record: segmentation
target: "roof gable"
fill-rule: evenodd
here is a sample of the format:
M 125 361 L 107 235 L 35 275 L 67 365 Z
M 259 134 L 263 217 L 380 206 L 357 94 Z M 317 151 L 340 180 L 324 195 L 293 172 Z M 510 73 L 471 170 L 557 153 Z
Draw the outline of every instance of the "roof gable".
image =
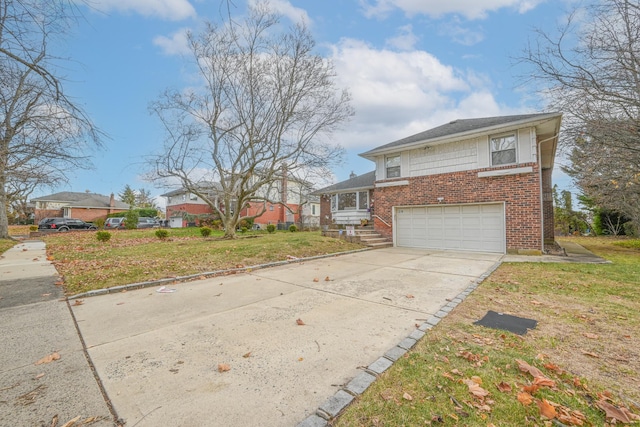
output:
M 356 190 L 374 188 L 375 178 L 375 170 L 370 172 L 366 173 L 332 185 L 316 191 L 312 193 L 317 195 L 324 194 L 340 192 L 351 190 Z
M 560 117 L 561 113 L 538 113 L 532 114 L 466 119 L 458 119 L 442 125 L 392 142 L 381 146 L 361 154 L 360 156 L 371 159 L 371 158 L 384 153 L 395 151 L 399 151 L 417 144 L 426 144 L 457 137 L 463 137 L 481 133 L 488 133 L 497 129 L 511 125 L 515 126 L 520 125 L 524 126 L 530 123 L 548 119 L 556 119 Z

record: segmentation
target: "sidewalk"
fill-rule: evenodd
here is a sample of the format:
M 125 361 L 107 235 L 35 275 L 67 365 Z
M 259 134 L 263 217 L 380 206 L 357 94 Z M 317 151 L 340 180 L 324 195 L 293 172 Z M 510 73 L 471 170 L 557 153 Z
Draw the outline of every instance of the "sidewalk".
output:
M 21 426 L 62 425 L 77 418 L 73 425 L 114 426 L 113 418 L 86 357 L 70 310 L 59 286 L 54 285 L 58 280 L 57 271 L 46 258 L 45 245 L 42 241 L 28 241 L 18 244 L 0 256 L 0 334 L 2 341 L 0 348 L 0 426 Z M 36 362 L 56 352 L 60 359 L 40 364 Z
M 611 262 L 598 256 L 576 243 L 565 241 L 558 242 L 567 256 L 555 255 L 543 255 L 539 256 L 523 255 L 505 255 L 502 259 L 503 262 L 539 262 L 562 263 L 581 263 L 604 264 L 610 263 Z

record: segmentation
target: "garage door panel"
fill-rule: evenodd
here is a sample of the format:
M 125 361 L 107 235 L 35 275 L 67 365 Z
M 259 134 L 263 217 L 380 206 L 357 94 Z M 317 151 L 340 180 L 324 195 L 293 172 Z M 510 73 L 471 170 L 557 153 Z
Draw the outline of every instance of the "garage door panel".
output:
M 490 204 L 486 205 L 457 205 L 396 208 L 396 246 L 402 246 L 433 249 L 485 251 L 504 253 L 505 235 L 503 204 Z

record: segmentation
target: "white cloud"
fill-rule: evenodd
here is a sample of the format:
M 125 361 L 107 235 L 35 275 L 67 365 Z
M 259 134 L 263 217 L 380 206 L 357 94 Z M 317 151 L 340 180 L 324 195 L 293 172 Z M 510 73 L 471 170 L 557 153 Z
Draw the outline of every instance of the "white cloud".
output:
M 387 45 L 395 48 L 401 50 L 412 50 L 417 42 L 419 38 L 413 33 L 413 29 L 411 24 L 399 27 L 399 34 L 396 36 L 386 40 Z
M 308 25 L 312 25 L 312 21 L 306 11 L 300 8 L 294 7 L 289 1 L 285 0 L 268 0 L 268 3 L 275 12 L 282 15 L 286 17 L 290 20 L 295 23 L 300 23 L 304 22 Z M 262 0 L 249 0 L 249 5 L 254 6 Z
M 96 0 L 90 3 L 95 8 L 104 12 L 108 12 L 114 10 L 121 12 L 132 12 L 140 14 L 144 16 L 151 16 L 169 20 L 177 21 L 196 16 L 196 12 L 194 8 L 188 0 Z
M 363 151 L 428 129 L 455 119 L 492 116 L 518 112 L 501 106 L 490 92 L 491 82 L 484 76 L 471 72 L 466 72 L 444 64 L 426 51 L 396 52 L 388 50 L 377 50 L 363 42 L 351 39 L 345 39 L 333 48 L 332 58 L 337 74 L 338 84 L 350 90 L 356 114 L 343 130 L 334 135 L 334 140 L 348 149 Z
M 160 47 L 165 54 L 170 55 L 179 55 L 189 53 L 189 48 L 187 38 L 187 33 L 188 29 L 184 28 L 172 33 L 169 37 L 165 36 L 156 36 L 153 40 L 153 44 Z
M 467 24 L 463 25 L 457 16 L 450 21 L 442 24 L 439 28 L 440 33 L 449 37 L 455 42 L 467 46 L 471 46 L 481 42 L 484 38 L 484 34 L 480 27 L 474 30 Z
M 434 18 L 438 18 L 448 14 L 460 14 L 471 20 L 476 19 L 484 19 L 488 13 L 503 8 L 508 7 L 516 9 L 520 13 L 525 13 L 534 8 L 544 0 L 433 0 L 359 0 L 366 17 L 376 17 L 380 18 L 384 17 L 394 10 L 399 9 L 409 16 L 420 15 L 427 15 Z

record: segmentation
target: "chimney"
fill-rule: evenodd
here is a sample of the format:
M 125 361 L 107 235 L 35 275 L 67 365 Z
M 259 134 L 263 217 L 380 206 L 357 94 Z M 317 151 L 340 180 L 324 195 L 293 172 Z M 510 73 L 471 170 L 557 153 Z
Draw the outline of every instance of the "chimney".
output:
M 351 170 L 351 174 L 349 176 L 350 179 L 352 179 L 358 176 L 352 171 Z
M 109 209 L 109 213 L 113 213 L 113 212 L 115 208 L 115 200 L 114 195 L 112 192 L 110 195 Z

